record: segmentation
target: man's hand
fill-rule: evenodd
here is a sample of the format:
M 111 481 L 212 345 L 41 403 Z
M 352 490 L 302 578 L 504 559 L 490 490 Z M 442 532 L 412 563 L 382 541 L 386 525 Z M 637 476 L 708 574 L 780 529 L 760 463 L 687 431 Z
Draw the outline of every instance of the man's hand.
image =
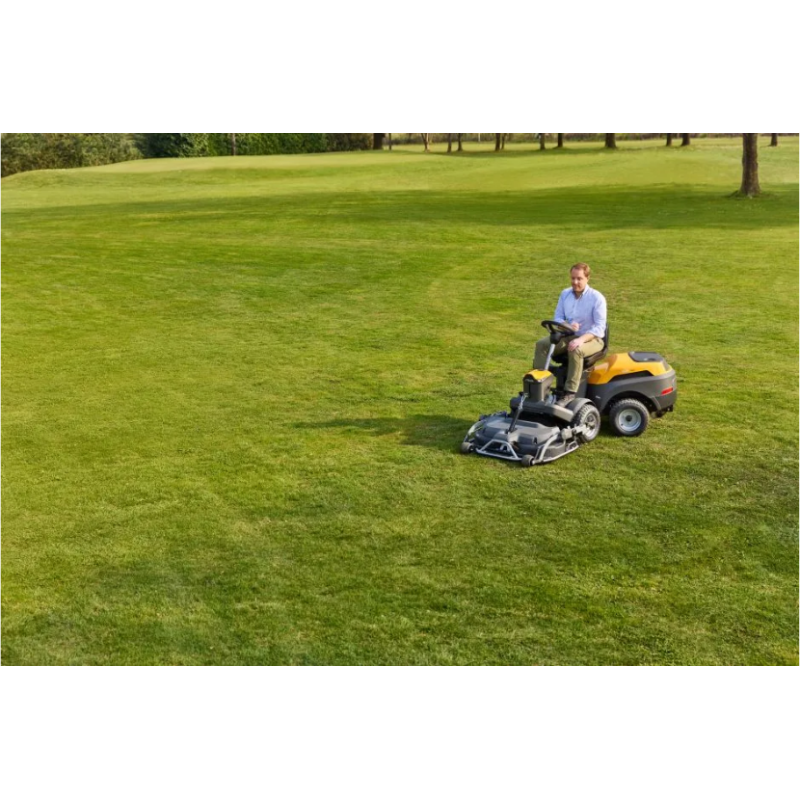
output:
M 579 323 L 575 322 L 571 322 L 573 323 L 569 323 L 569 327 L 576 331 L 579 330 Z
M 581 346 L 588 338 L 584 336 L 580 336 L 573 339 L 569 341 L 568 346 L 568 351 L 571 352 Z

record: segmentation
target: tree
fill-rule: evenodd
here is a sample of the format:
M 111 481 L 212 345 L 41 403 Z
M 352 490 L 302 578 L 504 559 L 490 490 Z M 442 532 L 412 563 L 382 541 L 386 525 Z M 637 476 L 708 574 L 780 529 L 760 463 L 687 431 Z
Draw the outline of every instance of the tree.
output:
M 770 146 L 773 147 L 777 147 L 778 145 L 778 134 L 776 133 L 772 133 L 771 136 Z
M 761 192 L 758 178 L 758 156 L 757 152 L 758 142 L 758 133 L 743 133 L 742 182 L 739 192 L 739 194 L 750 198 L 758 196 Z
M 179 157 L 188 155 L 191 148 L 191 141 L 189 135 L 181 133 L 144 133 L 135 135 L 137 146 L 145 158 L 158 158 Z
M 672 146 L 673 133 L 667 133 L 666 136 L 666 146 L 668 147 Z
M 39 169 L 37 156 L 40 145 L 37 139 L 42 134 L 18 133 L 2 133 L 2 146 L 0 150 L 2 157 L 2 167 L 0 171 L 2 177 L 24 171 Z
M 546 149 L 545 140 L 545 133 L 539 133 L 540 150 L 544 150 Z
M 384 133 L 373 133 L 373 150 L 383 150 L 383 141 L 386 134 Z
M 420 133 L 423 141 L 424 147 L 425 152 L 429 152 L 430 136 L 432 135 L 429 133 Z
M 501 148 L 501 134 L 499 133 L 495 133 L 495 152 L 499 151 Z
M 325 148 L 329 151 L 340 151 L 367 150 L 371 149 L 373 144 L 372 135 L 368 133 L 327 133 L 322 135 L 324 136 Z M 262 134 L 262 136 L 280 137 L 286 135 L 280 134 Z M 287 150 L 279 150 L 273 152 L 292 152 Z
M 88 133 L 82 135 L 83 166 L 101 165 L 123 161 L 133 160 L 142 157 L 134 144 L 132 135 L 121 133 Z
M 448 154 L 452 152 L 452 140 L 453 134 L 448 132 L 447 137 L 447 152 Z
M 689 146 L 691 144 L 690 139 L 690 134 L 688 133 L 682 133 L 681 136 L 682 138 L 681 147 Z
M 557 136 L 557 148 L 563 148 L 564 142 L 564 134 L 562 133 L 558 133 Z
M 610 149 L 617 149 L 615 133 L 605 133 L 605 148 Z
M 44 169 L 64 169 L 107 164 L 140 158 L 141 154 L 134 144 L 133 135 L 122 133 L 2 133 L 2 177 L 24 171 Z
M 462 137 L 463 133 L 458 133 L 457 136 L 457 152 L 463 152 Z

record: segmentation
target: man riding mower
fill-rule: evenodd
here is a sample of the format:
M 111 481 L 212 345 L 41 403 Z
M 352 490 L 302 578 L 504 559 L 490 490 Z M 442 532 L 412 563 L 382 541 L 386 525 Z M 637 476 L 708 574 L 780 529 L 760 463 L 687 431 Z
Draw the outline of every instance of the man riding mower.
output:
M 659 417 L 673 410 L 677 397 L 676 374 L 663 357 L 653 352 L 634 351 L 608 355 L 609 330 L 606 324 L 601 350 L 584 358 L 582 372 L 574 392 L 565 392 L 568 369 L 568 356 L 562 344 L 579 336 L 575 328 L 556 320 L 544 320 L 541 324 L 549 333 L 549 346 L 543 369 L 532 369 L 523 376 L 523 390 L 510 401 L 510 412 L 502 411 L 483 416 L 469 429 L 461 446 L 461 453 L 471 453 L 519 462 L 526 466 L 545 463 L 558 459 L 595 438 L 600 430 L 602 414 L 606 414 L 612 431 L 617 435 L 631 437 L 640 435 L 647 428 L 651 415 Z

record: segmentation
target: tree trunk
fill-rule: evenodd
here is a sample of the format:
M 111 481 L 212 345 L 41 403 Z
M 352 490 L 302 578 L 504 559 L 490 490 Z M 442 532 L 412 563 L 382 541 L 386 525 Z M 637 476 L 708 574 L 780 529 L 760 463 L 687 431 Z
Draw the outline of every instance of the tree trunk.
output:
M 540 150 L 544 150 L 546 149 L 545 140 L 545 134 L 540 132 L 539 137 Z
M 557 148 L 563 148 L 564 138 L 564 134 L 562 133 L 558 133 L 557 136 Z
M 499 133 L 495 133 L 495 152 L 499 151 L 501 147 L 501 134 Z
M 388 146 L 390 151 L 392 151 L 393 143 L 392 136 L 391 132 L 387 134 L 388 138 Z
M 383 150 L 383 142 L 385 135 L 384 133 L 373 133 L 373 150 Z
M 458 133 L 457 136 L 457 152 L 461 152 L 463 151 L 462 140 L 462 133 Z
M 615 137 L 615 133 L 605 133 L 605 147 L 608 149 L 617 149 L 616 141 Z
M 447 152 L 448 154 L 452 152 L 452 133 L 448 133 L 447 148 Z
M 666 146 L 668 147 L 672 146 L 673 133 L 667 133 L 666 136 Z
M 429 152 L 429 140 L 430 134 L 428 133 L 422 133 L 421 136 L 423 141 L 424 147 L 425 152 Z
M 682 138 L 681 147 L 689 146 L 691 144 L 690 139 L 690 134 L 688 133 L 682 133 L 681 136 Z
M 758 177 L 758 158 L 757 154 L 758 140 L 758 133 L 743 133 L 743 152 L 742 163 L 743 167 L 742 180 L 742 184 L 740 190 L 740 194 L 749 197 L 754 197 L 760 194 L 760 189 Z
M 777 147 L 778 145 L 778 134 L 776 133 L 772 133 L 771 136 L 770 146 L 773 147 Z
M 504 150 L 507 135 L 508 134 L 504 133 L 501 136 L 501 149 Z
M 231 139 L 231 151 L 233 156 L 237 155 L 236 135 L 235 133 L 231 133 L 230 135 Z

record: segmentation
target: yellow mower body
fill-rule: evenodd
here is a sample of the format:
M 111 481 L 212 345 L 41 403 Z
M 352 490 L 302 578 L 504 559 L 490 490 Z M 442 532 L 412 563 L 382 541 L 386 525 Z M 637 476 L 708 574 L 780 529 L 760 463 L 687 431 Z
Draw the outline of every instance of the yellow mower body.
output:
M 588 378 L 588 384 L 593 385 L 606 384 L 621 376 L 635 374 L 657 376 L 663 375 L 670 371 L 670 367 L 660 356 L 648 361 L 634 360 L 628 352 L 611 354 L 593 366 Z

